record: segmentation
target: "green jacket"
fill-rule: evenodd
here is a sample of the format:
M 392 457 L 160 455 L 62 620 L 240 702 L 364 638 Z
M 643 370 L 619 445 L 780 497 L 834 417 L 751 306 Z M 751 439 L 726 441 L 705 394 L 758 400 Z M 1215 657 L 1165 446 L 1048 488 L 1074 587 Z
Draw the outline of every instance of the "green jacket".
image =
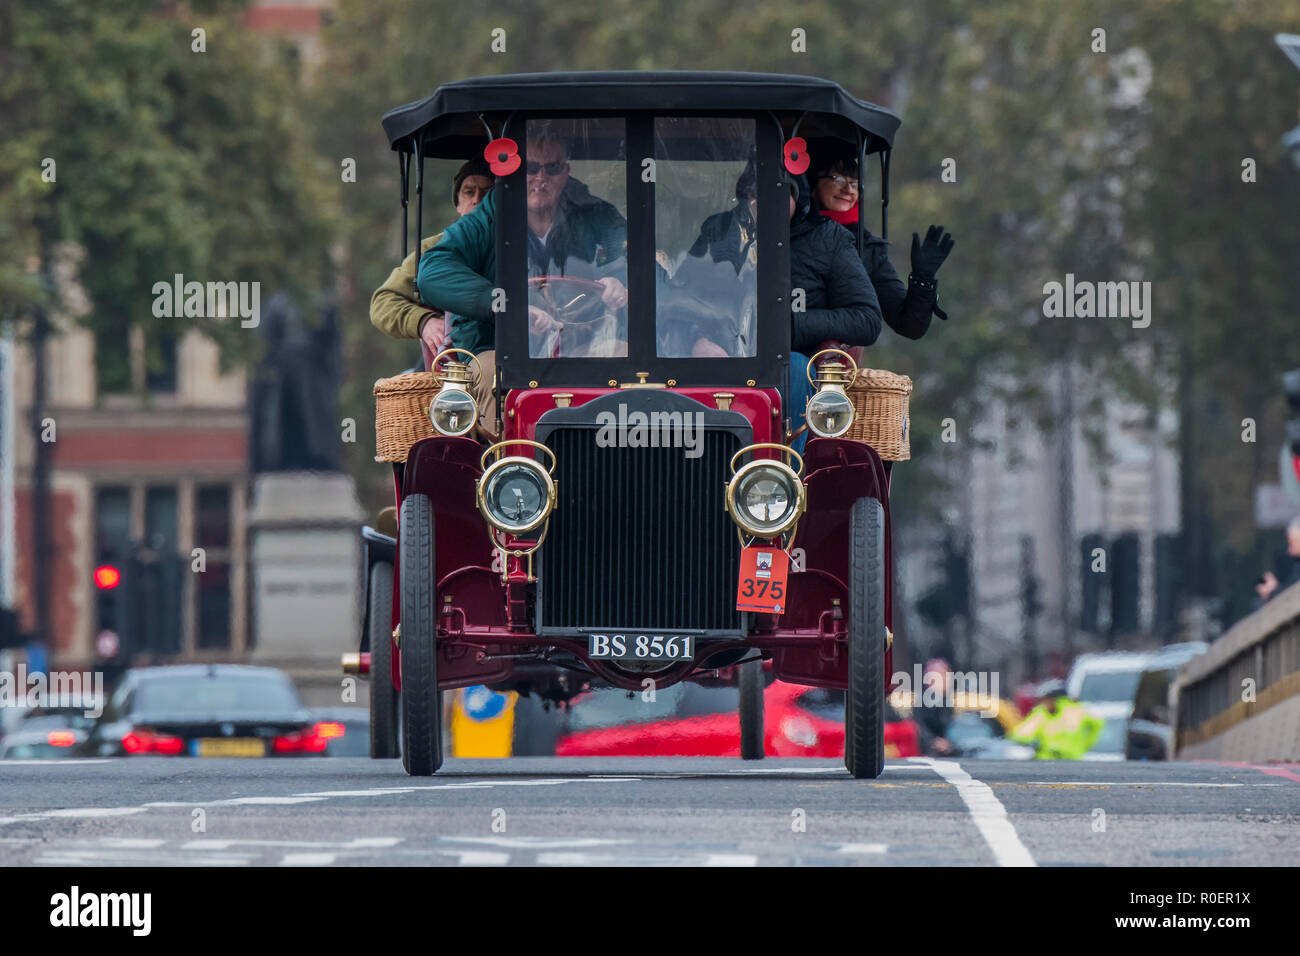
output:
M 420 258 L 417 283 L 423 303 L 453 314 L 451 332 L 454 344 L 475 353 L 494 347 L 495 334 L 492 307 L 496 271 L 495 254 L 496 190 L 491 191 L 475 210 L 447 228 L 439 242 Z M 561 197 L 561 217 L 543 245 L 530 234 L 529 275 L 542 274 L 557 266 L 560 271 L 580 268 L 578 260 L 589 264 L 592 279 L 603 269 L 613 267 L 626 256 L 626 222 L 611 204 L 592 195 L 585 185 L 571 177 Z
M 1040 703 L 1030 713 L 1009 735 L 1012 740 L 1036 747 L 1038 759 L 1079 759 L 1094 746 L 1106 722 L 1092 715 L 1080 704 L 1067 698 L 1059 698 L 1055 715 L 1050 713 L 1045 704 Z

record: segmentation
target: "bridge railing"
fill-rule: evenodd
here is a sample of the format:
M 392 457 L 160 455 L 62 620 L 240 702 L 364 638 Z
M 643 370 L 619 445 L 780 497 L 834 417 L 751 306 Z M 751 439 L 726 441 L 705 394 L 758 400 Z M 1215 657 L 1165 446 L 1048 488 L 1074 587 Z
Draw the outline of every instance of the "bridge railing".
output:
M 1300 583 L 1282 592 L 1220 636 L 1206 652 L 1180 667 L 1174 686 L 1174 758 L 1255 761 L 1300 759 Z

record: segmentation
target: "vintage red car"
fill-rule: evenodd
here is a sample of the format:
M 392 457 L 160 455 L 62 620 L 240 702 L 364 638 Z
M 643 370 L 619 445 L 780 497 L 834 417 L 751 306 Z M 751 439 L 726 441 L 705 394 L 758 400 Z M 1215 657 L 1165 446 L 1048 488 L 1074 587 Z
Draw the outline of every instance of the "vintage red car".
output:
M 847 357 L 839 351 L 811 372 L 821 387 L 809 405 L 811 434 L 802 457 L 791 449 L 790 379 L 809 370 L 791 365 L 790 180 L 807 165 L 805 138 L 834 139 L 881 160 L 883 205 L 897 117 L 820 78 L 741 73 L 612 72 L 489 76 L 446 84 L 427 99 L 392 110 L 382 121 L 401 170 L 404 242 L 410 183 L 416 185 L 416 236 L 421 236 L 425 159 L 487 156 L 499 178 L 489 198 L 457 226 L 493 230 L 473 254 L 494 320 L 493 412 L 500 440 L 486 439 L 469 395 L 475 362 L 457 352 L 436 357 L 439 390 L 428 411 L 436 433 L 415 442 L 393 468 L 398 520 L 396 535 L 367 528 L 368 624 L 353 669 L 371 672 L 375 755 L 400 756 L 409 775 L 432 775 L 442 764 L 441 691 L 478 683 L 565 702 L 593 685 L 637 691 L 738 673 L 742 757 L 763 757 L 763 662 L 781 682 L 847 691 L 845 764 L 856 778 L 877 778 L 885 756 L 885 696 L 891 656 L 889 467 L 871 444 L 845 437 Z M 574 253 L 561 262 L 532 227 L 533 178 L 543 173 L 581 181 L 581 200 L 623 231 L 586 235 L 572 222 Z M 697 255 L 702 220 L 739 210 L 745 182 L 749 211 L 730 259 Z

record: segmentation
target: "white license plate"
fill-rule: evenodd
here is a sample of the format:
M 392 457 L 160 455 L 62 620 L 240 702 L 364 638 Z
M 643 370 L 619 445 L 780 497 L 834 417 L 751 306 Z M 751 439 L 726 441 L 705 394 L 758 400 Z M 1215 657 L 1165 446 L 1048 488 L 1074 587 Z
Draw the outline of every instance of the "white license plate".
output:
M 590 633 L 589 638 L 589 657 L 594 659 L 611 660 L 673 661 L 692 660 L 694 655 L 694 636 L 609 632 L 605 633 Z

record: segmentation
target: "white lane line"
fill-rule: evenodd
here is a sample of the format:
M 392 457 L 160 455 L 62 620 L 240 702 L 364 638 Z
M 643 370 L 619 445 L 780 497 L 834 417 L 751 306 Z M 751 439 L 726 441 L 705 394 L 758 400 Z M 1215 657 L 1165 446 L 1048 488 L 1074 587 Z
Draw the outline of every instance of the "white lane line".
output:
M 327 866 L 335 863 L 337 855 L 332 853 L 290 853 L 285 855 L 279 863 L 283 866 Z
M 157 801 L 144 804 L 142 808 L 184 808 L 218 806 L 234 806 L 291 805 L 316 802 L 326 799 L 322 797 L 286 796 L 257 796 L 212 800 L 176 801 Z
M 499 837 L 441 836 L 440 841 L 485 845 L 513 849 L 536 849 L 579 848 L 630 844 L 635 842 L 631 839 L 576 837 L 548 838 L 544 837 Z
M 1273 787 L 1286 785 L 1279 784 L 1206 783 L 1167 781 L 1134 782 L 1120 781 L 1061 781 L 1057 782 L 1039 781 L 1025 781 L 1019 786 L 1070 787 L 1153 787 L 1158 786 L 1192 788 L 1231 788 L 1251 786 L 1264 786 Z
M 458 857 L 458 866 L 504 866 L 509 862 L 510 854 L 505 852 L 476 850 L 440 849 L 436 853 L 451 855 Z
M 974 823 L 993 853 L 999 866 L 1037 866 L 1031 854 L 1021 841 L 1010 821 L 1006 810 L 988 785 L 973 778 L 956 761 L 914 757 L 918 763 L 925 763 L 948 783 L 954 786 L 970 812 Z
M 295 794 L 296 797 L 312 797 L 319 798 L 342 797 L 357 797 L 380 796 L 409 793 L 416 789 L 411 787 L 403 787 L 401 788 L 378 788 L 363 790 L 345 790 L 309 792 Z
M 701 864 L 706 867 L 753 867 L 757 865 L 757 856 L 744 854 L 709 854 Z
M 846 854 L 883 854 L 887 852 L 888 845 L 881 843 L 852 843 L 840 845 L 835 852 Z
M 393 847 L 401 843 L 401 838 L 393 837 L 363 837 L 343 842 L 331 841 L 260 840 L 256 839 L 201 839 L 188 841 L 181 846 L 181 850 L 224 850 L 234 846 L 268 847 L 325 850 L 385 849 Z
M 0 762 L 0 767 L 7 768 L 17 766 L 42 766 L 46 767 L 59 765 L 64 766 L 78 766 L 96 764 L 106 764 L 110 762 L 107 758 L 83 759 L 72 758 L 62 759 L 6 759 Z
M 0 817 L 0 825 L 48 819 L 87 818 L 98 818 L 130 815 L 145 812 L 145 807 L 121 807 L 117 808 L 67 808 L 36 812 L 7 817 Z

